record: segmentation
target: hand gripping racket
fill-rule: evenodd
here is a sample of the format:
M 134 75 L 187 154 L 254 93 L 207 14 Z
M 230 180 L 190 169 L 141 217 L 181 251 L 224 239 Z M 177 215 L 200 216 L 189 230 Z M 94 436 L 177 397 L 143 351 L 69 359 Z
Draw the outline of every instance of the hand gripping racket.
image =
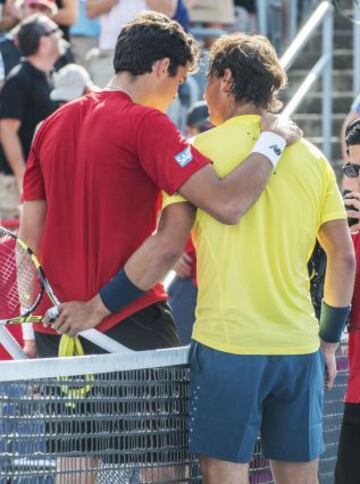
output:
M 0 227 L 0 340 L 6 345 L 7 340 L 3 337 L 4 331 L 3 325 L 31 322 L 41 322 L 43 315 L 33 315 L 45 292 L 56 307 L 60 302 L 52 289 L 38 260 L 30 248 L 20 239 L 16 235 L 4 228 Z M 109 352 L 129 351 L 127 348 L 95 329 L 81 331 L 80 335 Z

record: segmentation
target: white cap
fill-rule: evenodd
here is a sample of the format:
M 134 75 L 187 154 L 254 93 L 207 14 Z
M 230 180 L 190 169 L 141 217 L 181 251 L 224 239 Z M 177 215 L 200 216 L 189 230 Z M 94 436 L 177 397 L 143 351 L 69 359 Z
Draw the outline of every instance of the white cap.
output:
M 86 88 L 96 91 L 100 89 L 93 84 L 86 69 L 79 65 L 75 64 L 68 64 L 53 75 L 54 87 L 50 94 L 51 99 L 55 101 L 62 101 L 69 102 L 83 96 Z

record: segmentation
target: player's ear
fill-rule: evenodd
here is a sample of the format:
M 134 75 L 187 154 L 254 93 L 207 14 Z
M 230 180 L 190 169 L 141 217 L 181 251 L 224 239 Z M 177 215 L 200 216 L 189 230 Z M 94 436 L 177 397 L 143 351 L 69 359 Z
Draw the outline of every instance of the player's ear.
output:
M 233 84 L 233 78 L 231 70 L 228 68 L 226 68 L 223 76 L 221 79 L 221 89 L 222 91 L 227 93 L 231 92 Z
M 154 63 L 152 69 L 156 76 L 160 78 L 168 75 L 168 71 L 170 64 L 170 59 L 166 57 L 167 58 L 160 59 L 155 62 Z

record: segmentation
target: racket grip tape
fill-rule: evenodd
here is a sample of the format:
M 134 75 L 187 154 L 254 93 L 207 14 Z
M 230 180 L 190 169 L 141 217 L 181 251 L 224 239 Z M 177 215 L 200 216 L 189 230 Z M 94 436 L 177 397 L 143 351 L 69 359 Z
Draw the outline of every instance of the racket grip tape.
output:
M 57 306 L 52 306 L 47 312 L 48 317 L 49 315 L 50 321 L 51 323 L 55 322 L 59 315 L 59 310 Z

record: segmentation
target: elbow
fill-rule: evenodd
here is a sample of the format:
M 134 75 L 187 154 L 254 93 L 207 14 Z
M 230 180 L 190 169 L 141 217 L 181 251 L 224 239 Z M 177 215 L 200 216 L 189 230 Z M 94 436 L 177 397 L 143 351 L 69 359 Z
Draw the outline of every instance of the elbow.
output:
M 339 251 L 336 255 L 336 257 L 338 261 L 338 265 L 342 268 L 343 272 L 347 274 L 348 277 L 353 276 L 355 275 L 356 267 L 356 259 L 354 251 L 351 247 L 348 249 L 343 251 Z
M 242 206 L 235 205 L 231 204 L 232 205 L 226 205 L 219 210 L 216 210 L 216 212 L 212 213 L 212 216 L 219 222 L 226 225 L 237 225 L 245 212 Z

